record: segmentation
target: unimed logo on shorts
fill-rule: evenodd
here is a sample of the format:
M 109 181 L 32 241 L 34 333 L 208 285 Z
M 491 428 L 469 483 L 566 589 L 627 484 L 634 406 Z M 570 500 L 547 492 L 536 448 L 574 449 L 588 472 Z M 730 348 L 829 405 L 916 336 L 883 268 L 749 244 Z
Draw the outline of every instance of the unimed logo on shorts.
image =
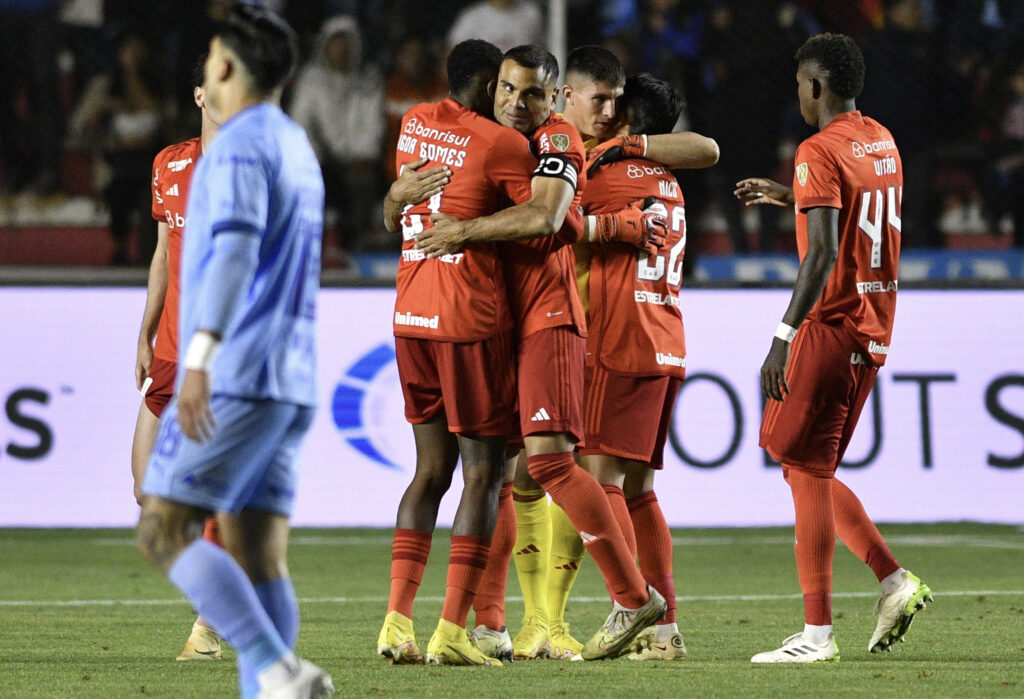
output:
M 401 470 L 388 454 L 387 443 L 389 436 L 384 430 L 374 428 L 380 421 L 370 419 L 376 404 L 380 402 L 381 382 L 376 380 L 385 373 L 394 373 L 396 369 L 396 357 L 394 347 L 389 344 L 381 344 L 362 355 L 346 370 L 333 391 L 331 403 L 332 419 L 342 437 L 354 448 L 365 456 L 386 468 Z

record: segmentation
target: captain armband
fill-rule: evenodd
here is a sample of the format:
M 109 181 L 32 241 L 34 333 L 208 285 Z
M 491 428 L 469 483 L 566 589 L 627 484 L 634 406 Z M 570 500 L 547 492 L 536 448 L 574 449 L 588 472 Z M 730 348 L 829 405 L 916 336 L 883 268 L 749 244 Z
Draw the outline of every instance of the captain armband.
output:
M 578 171 L 572 159 L 564 154 L 548 153 L 541 155 L 538 166 L 533 172 L 533 176 L 553 177 L 561 179 L 570 185 L 575 193 L 578 180 Z

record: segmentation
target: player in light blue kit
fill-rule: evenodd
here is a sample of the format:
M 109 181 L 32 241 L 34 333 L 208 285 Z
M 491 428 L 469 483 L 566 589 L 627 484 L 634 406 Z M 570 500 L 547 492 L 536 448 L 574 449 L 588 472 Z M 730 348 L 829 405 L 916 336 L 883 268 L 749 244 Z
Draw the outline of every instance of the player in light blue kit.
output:
M 223 126 L 195 171 L 187 213 L 189 234 L 184 243 L 181 277 L 180 352 L 176 396 L 165 412 L 143 485 L 144 497 L 138 535 L 140 549 L 238 652 L 243 697 L 320 697 L 333 691 L 329 675 L 293 654 L 300 620 L 286 561 L 288 526 L 295 491 L 297 451 L 312 419 L 316 400 L 315 299 L 318 290 L 324 194 L 321 171 L 304 132 L 277 105 L 281 89 L 294 67 L 297 53 L 293 30 L 272 12 L 240 4 L 211 42 L 205 73 L 206 102 Z M 203 519 L 216 512 L 227 552 L 201 539 Z

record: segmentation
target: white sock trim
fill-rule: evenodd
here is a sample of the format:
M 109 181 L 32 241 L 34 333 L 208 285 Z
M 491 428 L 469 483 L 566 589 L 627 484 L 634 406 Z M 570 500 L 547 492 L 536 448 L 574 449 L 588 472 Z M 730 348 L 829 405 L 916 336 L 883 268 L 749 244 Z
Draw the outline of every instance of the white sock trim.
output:
M 811 625 L 805 623 L 804 630 L 804 636 L 813 642 L 818 645 L 825 645 L 828 641 L 829 637 L 833 632 L 833 625 Z

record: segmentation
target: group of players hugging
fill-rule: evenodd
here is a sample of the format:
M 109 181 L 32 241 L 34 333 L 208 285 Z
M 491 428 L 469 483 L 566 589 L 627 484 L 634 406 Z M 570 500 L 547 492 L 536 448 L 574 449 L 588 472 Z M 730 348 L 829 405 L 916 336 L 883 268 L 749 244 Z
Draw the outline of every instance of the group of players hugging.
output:
M 672 85 L 645 73 L 628 77 L 614 54 L 593 45 L 571 51 L 560 89 L 558 61 L 540 46 L 518 46 L 504 53 L 481 39 L 456 44 L 447 59 L 448 99 L 413 106 L 402 119 L 396 178 L 383 202 L 385 225 L 403 237 L 394 318 L 395 346 L 401 386 L 416 445 L 416 471 L 399 504 L 392 549 L 389 602 L 376 651 L 392 663 L 495 666 L 516 659 L 676 661 L 688 654 L 676 620 L 672 537 L 653 488 L 687 361 L 680 293 L 687 233 L 684 198 L 672 169 L 713 167 L 719 156 L 716 141 L 692 132 L 673 132 L 683 105 Z M 154 162 L 153 199 L 160 235 L 140 337 L 136 377 L 143 394 L 133 451 L 141 548 L 201 613 L 179 660 L 220 658 L 222 637 L 238 651 L 242 696 L 324 696 L 333 689 L 329 675 L 293 653 L 300 618 L 285 560 L 298 450 L 315 402 L 315 309 L 323 202 L 323 180 L 305 136 L 276 105 L 295 61 L 294 33 L 271 11 L 240 4 L 196 70 L 195 99 L 204 116 L 201 137 L 165 149 Z M 760 372 L 766 399 L 760 442 L 781 464 L 796 506 L 796 561 L 805 605 L 805 627 L 754 663 L 837 661 L 831 614 L 832 560 L 836 535 L 874 571 L 882 588 L 870 651 L 887 650 L 904 635 L 932 592 L 898 563 L 857 498 L 834 474 L 889 347 L 897 288 L 903 169 L 890 132 L 855 109 L 865 74 L 861 52 L 848 36 L 824 34 L 810 38 L 795 56 L 801 114 L 818 132 L 799 145 L 792 187 L 757 177 L 737 182 L 735 195 L 749 205 L 794 206 L 801 267 L 791 298 Z M 463 487 L 453 526 L 443 610 L 424 653 L 414 633 L 412 606 L 423 577 L 439 507 L 461 460 Z M 607 619 L 585 643 L 572 636 L 564 610 L 585 552 L 594 558 L 613 604 Z M 524 619 L 513 639 L 505 620 L 505 586 L 514 558 L 525 605 Z M 883 157 L 897 166 L 873 167 Z

